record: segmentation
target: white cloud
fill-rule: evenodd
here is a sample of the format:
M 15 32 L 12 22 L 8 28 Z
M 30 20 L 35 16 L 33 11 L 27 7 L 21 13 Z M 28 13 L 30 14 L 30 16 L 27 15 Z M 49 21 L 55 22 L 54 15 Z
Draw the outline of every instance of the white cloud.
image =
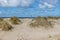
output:
M 42 9 L 47 8 L 51 8 L 55 7 L 57 2 L 59 1 L 57 0 L 40 0 L 39 7 L 40 8 L 44 8 Z
M 44 4 L 39 4 L 39 7 L 43 9 L 46 8 L 53 8 L 54 6 L 55 5 L 49 4 L 46 2 L 42 3 Z
M 4 6 L 7 5 L 7 1 L 5 0 L 0 0 L 0 6 Z
M 39 4 L 39 7 L 43 9 L 46 7 L 45 5 L 41 4 Z
M 51 4 L 50 4 L 46 2 L 45 1 L 44 5 L 49 8 L 53 8 L 55 6 Z
M 7 6 L 18 6 L 19 4 L 19 0 L 18 1 L 16 0 L 8 0 L 7 3 L 8 1 L 7 5 L 8 4 Z
M 11 6 L 15 7 L 16 6 L 24 6 L 22 7 L 27 6 L 31 5 L 34 1 L 35 0 L 33 0 L 0 0 L 0 6 L 6 7 Z
M 23 6 L 27 6 L 31 5 L 34 1 L 35 0 L 20 0 L 20 5 Z
M 55 4 L 59 1 L 57 0 L 43 0 L 46 2 L 50 4 Z
M 5 6 L 7 7 L 8 6 L 17 6 L 19 3 L 19 1 L 15 0 L 0 0 L 0 6 L 6 7 Z

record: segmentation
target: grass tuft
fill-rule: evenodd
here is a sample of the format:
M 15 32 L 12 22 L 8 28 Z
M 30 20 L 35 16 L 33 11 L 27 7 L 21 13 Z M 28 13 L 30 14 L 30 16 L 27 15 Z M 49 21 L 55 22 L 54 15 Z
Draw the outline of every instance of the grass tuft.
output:
M 0 23 L 0 28 L 4 31 L 8 31 L 12 29 L 13 28 L 10 24 L 5 21 L 1 22 Z
M 3 21 L 5 20 L 2 18 L 0 18 L 0 22 Z
M 10 22 L 13 24 L 19 24 L 21 21 L 19 18 L 14 16 L 15 17 L 12 17 L 10 18 Z
M 34 23 L 33 20 L 30 24 L 30 26 L 35 27 L 36 26 L 37 27 L 41 26 L 45 28 L 47 28 L 52 27 L 52 26 L 51 22 L 48 21 L 46 17 L 41 17 L 39 16 L 35 18 Z

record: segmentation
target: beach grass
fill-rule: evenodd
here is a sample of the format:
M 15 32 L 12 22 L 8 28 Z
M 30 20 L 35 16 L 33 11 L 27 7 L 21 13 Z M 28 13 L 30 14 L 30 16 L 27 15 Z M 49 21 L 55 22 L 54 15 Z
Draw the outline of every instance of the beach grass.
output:
M 2 18 L 0 18 L 0 22 L 3 21 L 5 20 Z
M 12 22 L 10 23 L 15 25 L 21 23 L 21 20 L 17 17 L 13 16 L 15 17 L 11 17 L 9 21 Z
M 13 28 L 8 22 L 4 21 L 2 22 L 0 22 L 0 28 L 4 31 L 8 31 L 12 29 Z
M 39 16 L 35 18 L 34 23 L 33 20 L 30 24 L 30 26 L 34 27 L 38 27 L 41 26 L 46 28 L 51 27 L 52 27 L 51 21 L 50 23 L 46 17 L 41 17 Z

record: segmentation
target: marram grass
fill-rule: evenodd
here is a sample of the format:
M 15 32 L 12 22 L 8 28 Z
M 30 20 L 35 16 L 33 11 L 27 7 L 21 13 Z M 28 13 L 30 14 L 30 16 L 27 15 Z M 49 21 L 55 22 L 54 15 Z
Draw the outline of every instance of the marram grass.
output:
M 21 20 L 17 17 L 13 16 L 15 17 L 11 17 L 10 20 L 11 24 L 16 24 L 14 25 L 21 23 Z
M 48 21 L 46 17 L 39 17 L 39 16 L 35 18 L 34 23 L 33 20 L 30 24 L 30 26 L 34 27 L 38 27 L 43 26 L 41 27 L 47 28 L 52 27 L 52 23 Z
M 32 19 L 32 21 L 29 25 L 32 27 L 40 27 L 49 28 L 53 28 L 53 26 L 51 22 L 52 21 L 47 21 L 50 19 L 59 19 L 60 17 L 56 18 L 58 17 L 41 17 L 39 16 L 34 19 Z M 13 27 L 7 22 L 2 18 L 0 18 L 0 28 L 5 31 L 11 30 Z M 13 16 L 15 17 L 11 17 L 9 20 L 11 23 L 12 24 L 16 25 L 17 24 L 21 23 L 21 20 L 17 17 Z
M 12 29 L 13 28 L 8 22 L 4 21 L 2 22 L 0 22 L 0 28 L 4 31 L 8 31 Z
M 60 19 L 60 17 L 55 17 L 49 16 L 46 18 L 51 19 L 57 20 Z
M 5 20 L 2 18 L 0 18 L 0 22 L 3 21 Z

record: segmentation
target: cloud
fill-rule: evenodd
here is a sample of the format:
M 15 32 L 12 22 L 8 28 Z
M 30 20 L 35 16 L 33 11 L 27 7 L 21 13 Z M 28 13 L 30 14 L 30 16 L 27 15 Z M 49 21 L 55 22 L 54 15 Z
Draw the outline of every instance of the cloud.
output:
M 11 6 L 11 7 L 20 6 L 24 7 L 25 6 L 29 6 L 35 1 L 33 0 L 0 0 L 0 6 L 6 7 Z
M 47 8 L 54 8 L 55 7 L 57 2 L 59 1 L 57 0 L 40 0 L 39 7 L 40 8 L 44 9 Z
M 20 0 L 20 6 L 27 6 L 31 5 L 34 1 L 35 0 Z
M 53 8 L 55 6 L 46 2 L 42 3 L 44 4 L 39 4 L 39 8 L 43 8 L 41 9 L 48 8 Z
M 50 4 L 55 4 L 59 1 L 57 0 L 43 0 L 46 2 Z
M 19 2 L 16 0 L 0 0 L 0 6 L 6 7 L 5 6 L 7 7 L 8 6 L 17 6 Z
M 39 4 L 39 8 L 40 8 L 44 9 L 46 6 L 42 4 Z
M 51 4 L 50 4 L 46 2 L 45 1 L 44 5 L 49 8 L 53 8 L 55 6 Z

